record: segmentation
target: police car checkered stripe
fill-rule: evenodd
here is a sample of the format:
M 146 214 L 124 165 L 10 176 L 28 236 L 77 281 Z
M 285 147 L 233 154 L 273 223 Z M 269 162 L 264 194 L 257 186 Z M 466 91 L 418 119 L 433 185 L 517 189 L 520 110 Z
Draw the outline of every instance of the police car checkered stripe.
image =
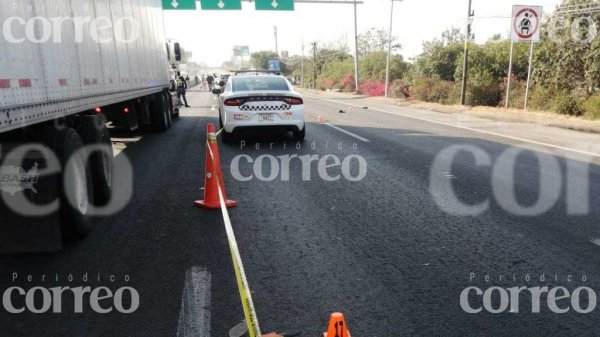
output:
M 239 110 L 246 111 L 264 111 L 283 110 L 289 110 L 292 106 L 288 104 L 283 104 L 281 105 L 242 105 Z

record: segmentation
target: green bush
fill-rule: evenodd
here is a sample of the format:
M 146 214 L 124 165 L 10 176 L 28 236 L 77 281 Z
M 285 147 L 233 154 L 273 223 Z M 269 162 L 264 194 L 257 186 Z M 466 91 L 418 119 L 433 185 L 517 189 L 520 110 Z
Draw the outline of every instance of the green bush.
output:
M 529 100 L 528 104 L 530 109 L 541 111 L 552 111 L 552 103 L 554 98 L 557 94 L 554 90 L 547 88 L 542 87 L 538 86 L 530 90 Z
M 572 97 L 567 94 L 558 94 L 553 99 L 551 107 L 554 112 L 561 114 L 569 115 L 574 116 L 580 116 L 584 114 L 584 110 L 580 101 Z
M 583 108 L 585 111 L 585 116 L 592 119 L 600 119 L 600 94 L 596 94 L 596 95 L 589 97 L 583 104 Z
M 511 108 L 519 109 L 523 109 L 524 105 L 525 96 L 526 90 L 526 81 L 518 81 L 513 77 L 511 84 L 508 106 Z M 501 94 L 501 98 L 498 107 L 505 107 L 506 103 L 506 83 L 500 86 Z M 530 90 L 530 99 L 532 93 Z
M 454 83 L 449 81 L 445 81 L 436 76 L 437 77 L 424 77 L 417 79 L 410 89 L 410 95 L 419 100 L 427 102 L 431 102 L 445 104 L 451 104 L 456 102 L 456 97 L 454 94 Z
M 480 71 L 470 76 L 468 80 L 467 94 L 466 99 L 468 105 L 477 106 L 496 106 L 499 104 L 501 97 L 500 85 L 489 71 Z

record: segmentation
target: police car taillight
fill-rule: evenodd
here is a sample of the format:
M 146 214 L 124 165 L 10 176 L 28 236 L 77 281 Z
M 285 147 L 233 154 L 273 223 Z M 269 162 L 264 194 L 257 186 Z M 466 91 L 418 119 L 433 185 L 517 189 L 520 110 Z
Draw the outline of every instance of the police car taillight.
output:
M 228 99 L 224 101 L 224 104 L 227 106 L 239 106 L 245 103 L 245 100 L 241 99 Z
M 285 98 L 284 101 L 289 104 L 292 105 L 301 105 L 303 104 L 303 100 L 300 98 Z

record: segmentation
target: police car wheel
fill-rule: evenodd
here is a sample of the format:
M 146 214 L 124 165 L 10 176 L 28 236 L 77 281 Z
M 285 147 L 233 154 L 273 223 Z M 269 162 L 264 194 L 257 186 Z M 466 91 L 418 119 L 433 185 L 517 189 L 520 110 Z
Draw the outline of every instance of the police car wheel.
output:
M 225 143 L 229 143 L 233 141 L 233 133 L 226 132 L 224 129 L 221 134 L 222 138 L 222 141 Z
M 293 136 L 296 141 L 303 141 L 305 140 L 306 132 L 306 124 L 303 129 L 300 131 L 293 131 Z

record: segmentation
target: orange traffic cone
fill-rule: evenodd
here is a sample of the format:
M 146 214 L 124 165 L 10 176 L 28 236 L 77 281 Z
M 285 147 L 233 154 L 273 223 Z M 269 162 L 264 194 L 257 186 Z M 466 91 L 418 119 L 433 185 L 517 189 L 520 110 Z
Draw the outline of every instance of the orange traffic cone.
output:
M 214 209 L 221 209 L 217 182 L 217 176 L 225 202 L 227 208 L 234 207 L 238 204 L 235 201 L 227 200 L 220 164 L 220 160 L 216 138 L 215 126 L 213 123 L 209 123 L 207 129 L 207 144 L 206 149 L 205 180 L 204 199 L 193 202 L 196 207 Z
M 322 335 L 325 337 L 351 337 L 346 324 L 345 319 L 343 314 L 337 312 L 331 314 L 328 330 Z

